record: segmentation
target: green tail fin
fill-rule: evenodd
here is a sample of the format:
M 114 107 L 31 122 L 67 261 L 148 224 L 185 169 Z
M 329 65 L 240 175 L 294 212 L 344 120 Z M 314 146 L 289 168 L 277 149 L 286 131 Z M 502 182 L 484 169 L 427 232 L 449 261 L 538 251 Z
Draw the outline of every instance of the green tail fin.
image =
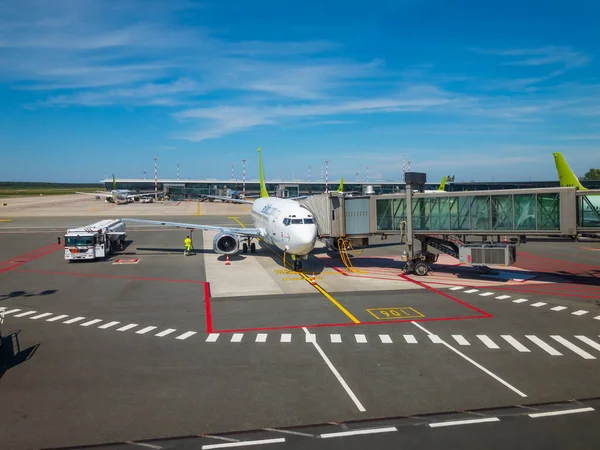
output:
M 586 190 L 586 188 L 582 186 L 578 179 L 562 155 L 562 154 L 557 152 L 553 154 L 555 161 L 556 168 L 559 176 L 560 187 L 574 187 L 578 190 Z
M 259 168 L 260 190 L 260 197 L 263 198 L 269 197 L 268 193 L 266 189 L 265 182 L 263 167 L 261 148 L 261 147 L 258 148 L 259 158 Z
M 112 189 L 115 190 L 116 190 L 116 182 L 115 177 L 113 172 L 112 177 Z
M 339 187 L 337 191 L 339 193 L 343 193 L 344 183 L 344 177 L 342 177 L 340 183 Z
M 442 180 L 438 189 L 436 190 L 441 191 L 445 191 L 445 186 L 447 177 L 445 175 L 442 179 Z

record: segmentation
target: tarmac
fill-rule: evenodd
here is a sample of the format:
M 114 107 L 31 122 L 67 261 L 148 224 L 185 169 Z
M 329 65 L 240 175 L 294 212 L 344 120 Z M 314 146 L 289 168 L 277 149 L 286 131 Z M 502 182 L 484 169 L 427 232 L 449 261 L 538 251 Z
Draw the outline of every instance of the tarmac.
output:
M 353 272 L 320 243 L 300 274 L 283 265 L 282 255 L 259 243 L 257 252 L 225 257 L 212 252 L 213 233 L 193 232 L 195 250 L 191 256 L 182 255 L 186 230 L 128 225 L 126 249 L 103 260 L 68 263 L 58 239 L 67 229 L 108 217 L 140 217 L 216 225 L 251 224 L 250 215 L 238 205 L 202 202 L 199 216 L 196 203 L 111 205 L 88 197 L 62 203 L 57 199 L 1 210 L 0 235 L 0 304 L 6 311 L 2 328 L 0 383 L 4 408 L 0 414 L 0 441 L 9 449 L 52 448 L 134 443 L 153 448 L 214 448 L 219 444 L 274 440 L 263 445 L 327 449 L 322 434 L 395 426 L 388 436 L 345 437 L 335 445 L 347 447 L 398 443 L 396 435 L 421 442 L 464 444 L 467 431 L 448 441 L 401 425 L 407 421 L 427 424 L 459 416 L 494 417 L 515 410 L 520 414 L 556 408 L 563 410 L 590 408 L 595 419 L 600 395 L 600 263 L 600 241 L 532 240 L 518 247 L 517 264 L 491 276 L 443 255 L 426 278 L 402 274 L 401 248 L 394 239 L 373 244 L 352 256 Z M 509 426 L 513 433 L 529 434 L 529 422 L 507 423 L 483 424 L 497 434 Z M 564 431 L 565 435 L 591 423 L 584 410 Z

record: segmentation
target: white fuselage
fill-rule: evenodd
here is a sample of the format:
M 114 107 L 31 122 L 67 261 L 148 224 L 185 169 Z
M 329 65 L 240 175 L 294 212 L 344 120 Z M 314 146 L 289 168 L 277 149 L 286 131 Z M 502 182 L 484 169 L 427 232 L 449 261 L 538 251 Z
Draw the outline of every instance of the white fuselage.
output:
M 317 226 L 311 213 L 295 201 L 273 197 L 266 198 L 259 198 L 254 201 L 252 208 L 252 215 L 255 227 L 263 230 L 263 238 L 267 243 L 275 246 L 289 254 L 302 256 L 312 252 L 317 240 Z

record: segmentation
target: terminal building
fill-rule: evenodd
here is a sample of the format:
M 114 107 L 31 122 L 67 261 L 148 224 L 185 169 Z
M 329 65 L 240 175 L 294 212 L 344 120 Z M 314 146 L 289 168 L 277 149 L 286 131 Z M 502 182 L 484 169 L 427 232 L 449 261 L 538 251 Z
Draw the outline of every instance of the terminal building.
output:
M 196 199 L 204 195 L 229 196 L 233 190 L 248 195 L 258 195 L 260 191 L 259 180 L 255 179 L 243 181 L 239 179 L 233 180 L 195 180 L 159 179 L 157 185 L 158 194 L 173 200 Z M 270 195 L 285 198 L 319 194 L 324 192 L 337 190 L 340 180 L 332 180 L 326 185 L 325 181 L 273 180 L 267 180 L 266 187 Z M 446 183 L 446 191 L 451 192 L 516 189 L 551 188 L 559 187 L 558 180 L 548 181 L 456 182 Z M 368 182 L 344 182 L 344 192 L 355 192 L 359 194 L 390 194 L 404 192 L 405 184 L 400 181 L 375 180 Z M 116 188 L 137 191 L 154 191 L 154 179 L 116 179 Z M 600 181 L 588 181 L 583 184 L 589 189 L 600 189 Z M 113 179 L 105 179 L 101 181 L 109 192 L 113 188 Z M 424 190 L 434 190 L 438 188 L 439 182 L 427 182 Z

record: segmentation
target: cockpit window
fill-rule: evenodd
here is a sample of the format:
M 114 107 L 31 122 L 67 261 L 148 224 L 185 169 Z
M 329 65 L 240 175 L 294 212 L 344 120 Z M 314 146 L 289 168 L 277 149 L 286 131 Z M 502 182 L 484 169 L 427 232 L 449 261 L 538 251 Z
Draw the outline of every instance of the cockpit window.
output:
M 302 219 L 292 219 L 291 222 L 293 224 L 303 224 Z
M 304 219 L 303 219 L 305 224 L 313 224 L 314 222 L 315 221 L 311 218 L 306 218 Z

